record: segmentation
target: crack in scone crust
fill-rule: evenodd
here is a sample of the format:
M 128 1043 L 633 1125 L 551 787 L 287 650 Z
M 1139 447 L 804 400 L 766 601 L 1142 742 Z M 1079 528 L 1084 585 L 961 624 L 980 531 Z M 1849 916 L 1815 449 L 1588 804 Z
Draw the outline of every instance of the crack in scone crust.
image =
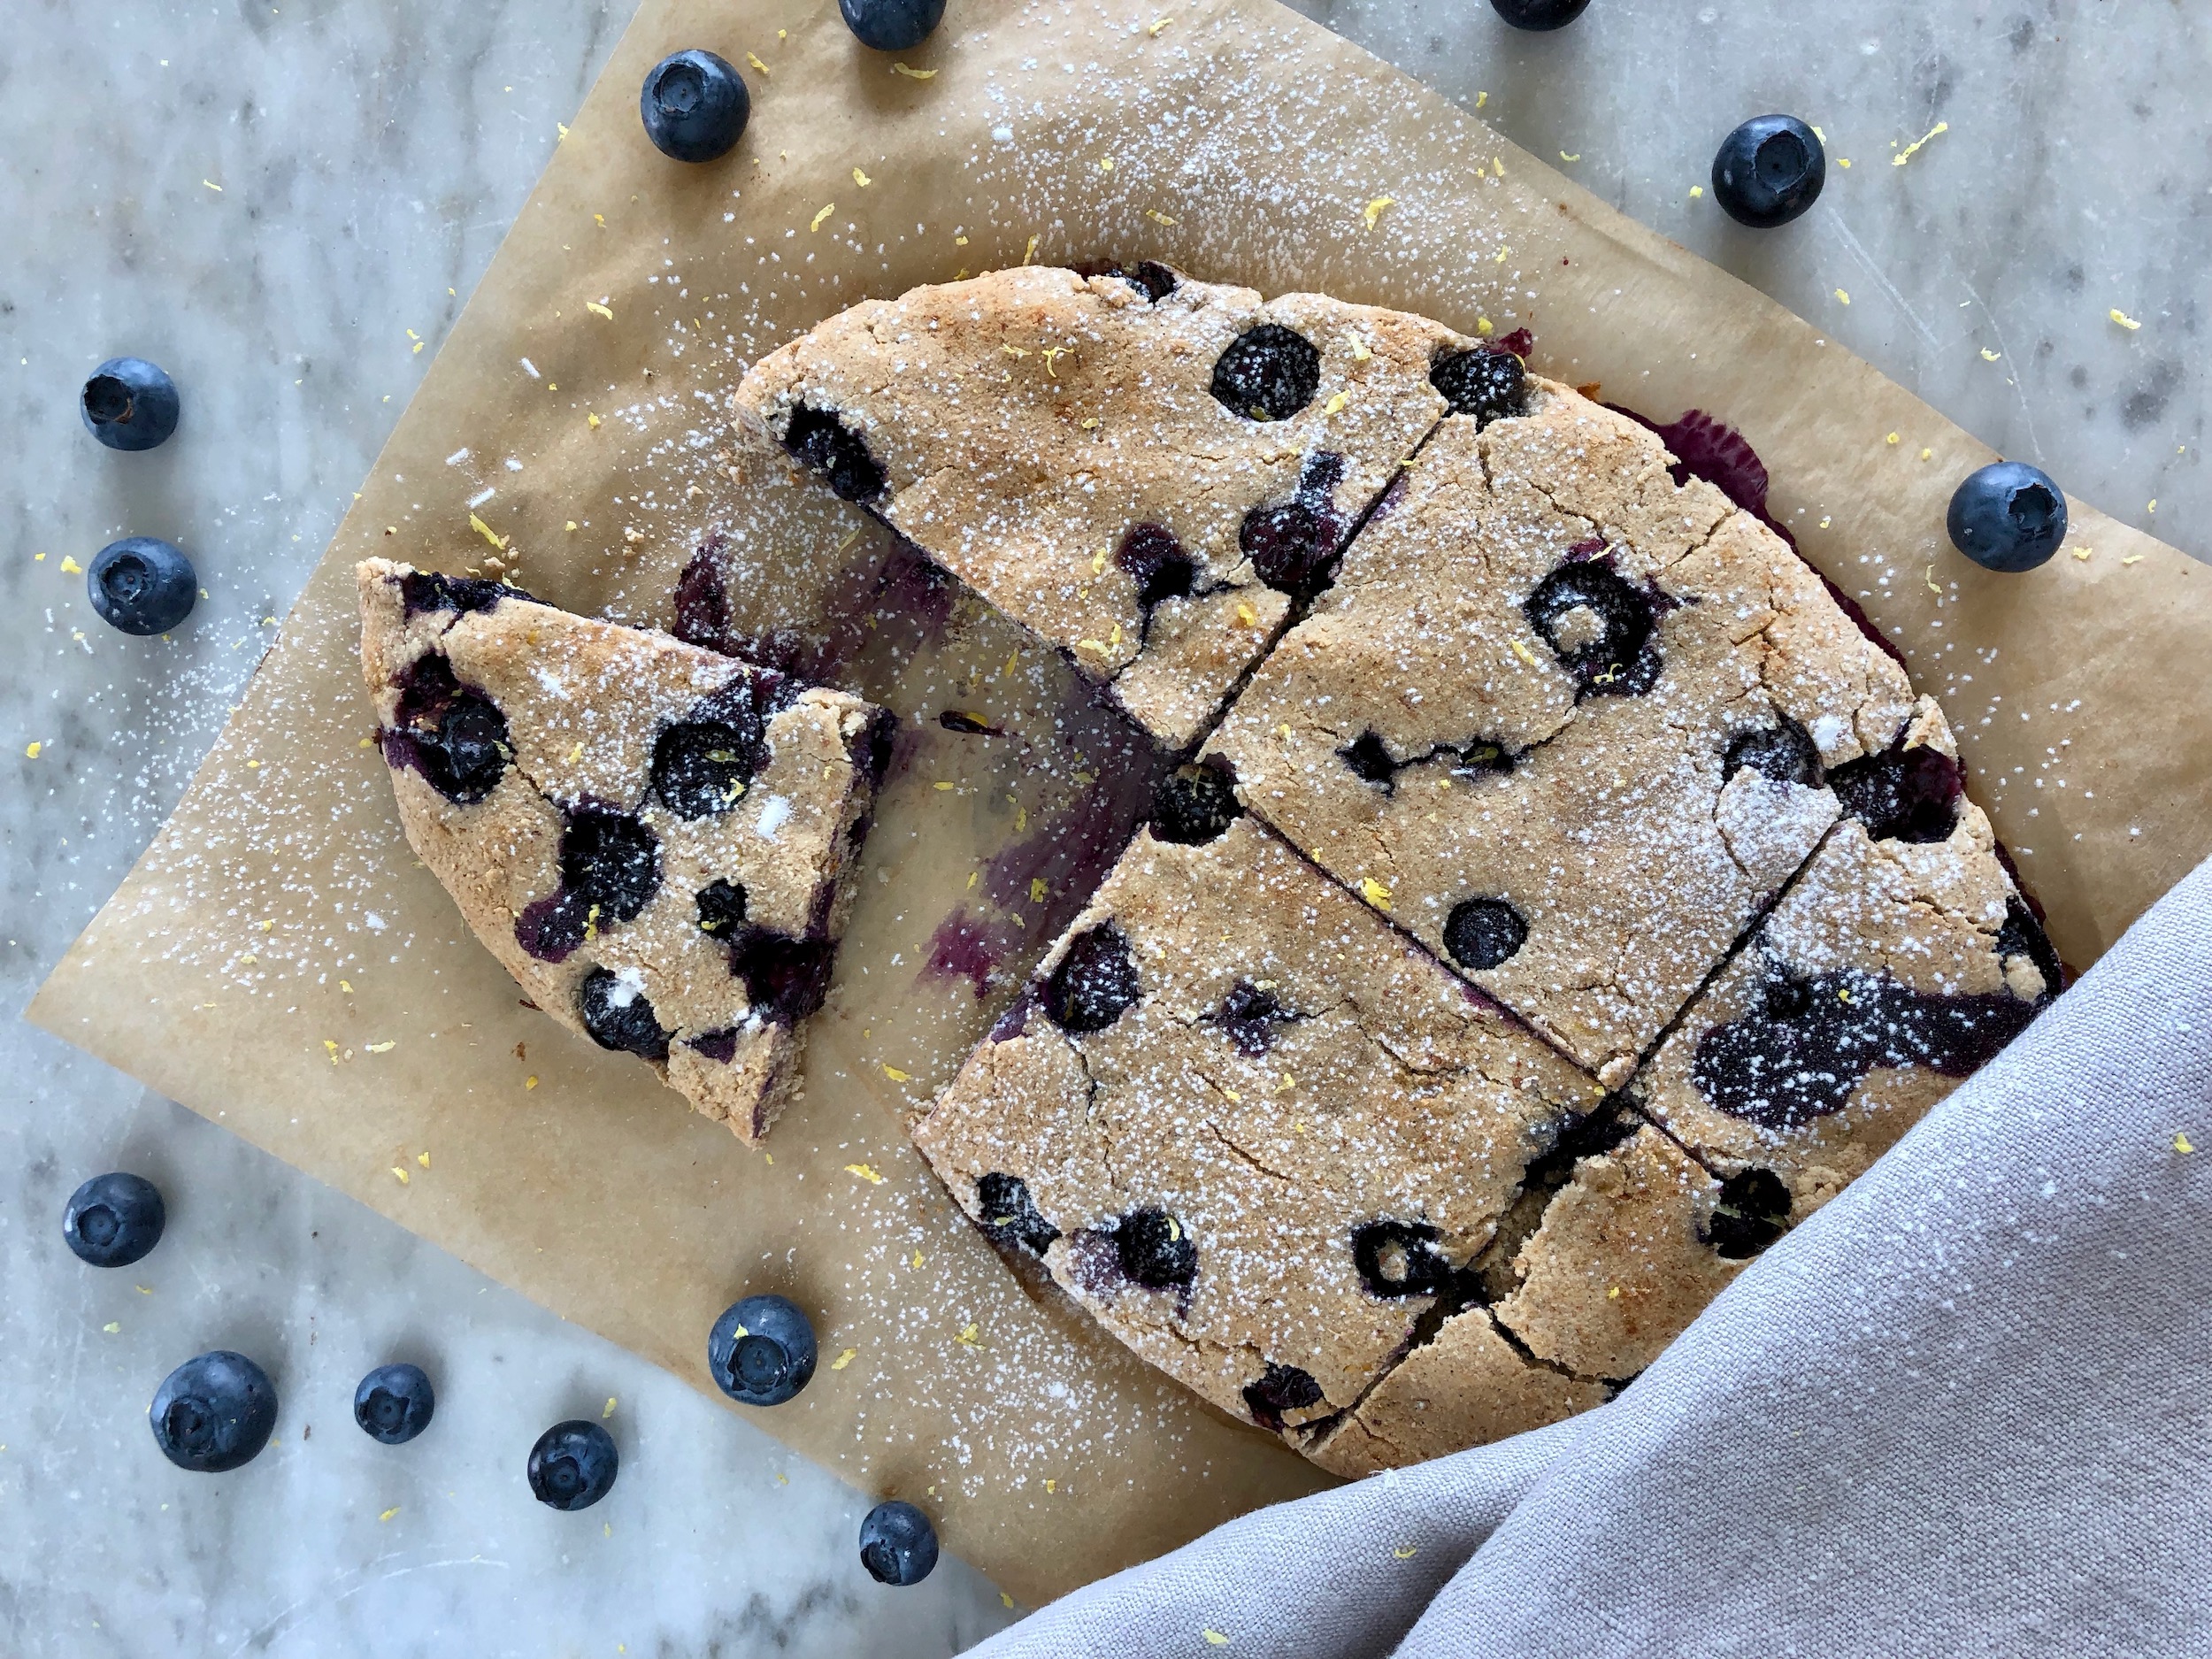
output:
M 854 308 L 757 365 L 734 399 L 738 426 L 877 515 L 1076 662 L 1162 740 L 1231 784 L 1241 818 L 1175 810 L 1140 834 L 1018 1002 L 912 1127 L 916 1141 L 964 1208 L 1002 1248 L 1032 1256 L 1125 1342 L 1213 1402 L 1348 1475 L 1414 1461 L 1555 1420 L 1617 1393 L 1757 1254 L 1816 1208 L 2048 1002 L 2062 970 L 1960 780 L 1943 717 L 1770 524 L 1681 465 L 1653 429 L 1422 319 L 1301 295 L 1271 301 L 1147 266 L 1138 277 L 1023 269 Z
M 541 1010 L 579 1034 L 641 1055 L 700 1110 L 757 1141 L 796 1083 L 804 1002 L 819 999 L 815 982 L 788 987 L 762 963 L 782 966 L 796 955 L 822 984 L 849 903 L 849 872 L 873 790 L 868 750 L 877 711 L 861 701 L 654 634 L 572 615 L 487 583 L 452 605 L 452 583 L 375 559 L 359 566 L 364 669 L 380 718 L 403 827 L 417 853 L 452 895 L 472 928 Z M 483 793 L 449 794 L 423 757 L 441 739 L 414 716 L 412 687 L 426 680 L 458 688 L 441 695 L 497 710 L 496 778 Z M 785 987 L 786 1006 L 755 1002 L 752 988 Z M 720 907 L 713 919 L 701 914 L 710 888 Z

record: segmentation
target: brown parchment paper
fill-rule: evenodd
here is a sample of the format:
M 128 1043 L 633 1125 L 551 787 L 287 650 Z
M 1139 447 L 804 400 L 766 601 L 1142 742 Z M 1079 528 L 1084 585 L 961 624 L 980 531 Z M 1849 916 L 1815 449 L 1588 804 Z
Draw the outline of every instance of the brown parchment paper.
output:
M 1394 70 L 1264 0 L 1053 5 L 956 0 L 945 28 L 901 71 L 851 42 L 829 0 L 646 0 L 178 812 L 37 996 L 29 1017 L 555 1309 L 710 1389 L 703 1354 L 710 1319 L 742 1291 L 782 1290 L 818 1313 L 826 1363 L 803 1397 L 755 1420 L 859 1486 L 925 1502 L 954 1548 L 1024 1600 L 1040 1601 L 1323 1479 L 1265 1436 L 1210 1413 L 1048 1296 L 1033 1296 L 953 1212 L 901 1129 L 993 1018 L 1129 818 L 1141 756 L 1056 662 L 968 598 L 900 564 L 880 531 L 724 446 L 718 408 L 747 362 L 848 303 L 1011 262 L 1158 257 L 1205 278 L 1410 308 L 1467 330 L 1532 328 L 1537 368 L 1663 420 L 1700 406 L 1747 432 L 1774 474 L 1773 511 L 1907 654 L 1916 684 L 1943 699 L 1987 807 L 2072 964 L 2084 965 L 2212 846 L 2212 572 L 2076 502 L 2070 552 L 2029 577 L 1986 576 L 1948 551 L 1940 528 L 1949 489 L 1987 450 L 1799 319 L 1610 210 Z M 358 674 L 349 567 L 372 552 L 454 570 L 500 554 L 535 593 L 571 608 L 665 624 L 677 572 L 710 532 L 728 536 L 737 626 L 814 640 L 829 675 L 901 710 L 907 734 L 879 810 L 832 1002 L 813 1029 L 805 1092 L 758 1156 L 622 1058 L 597 1053 L 526 1007 L 403 841 Z M 636 88 L 658 56 L 701 44 L 748 68 L 756 112 L 737 153 L 703 168 L 664 161 L 641 134 Z M 1004 739 L 949 733 L 934 717 L 951 706 L 985 714 Z

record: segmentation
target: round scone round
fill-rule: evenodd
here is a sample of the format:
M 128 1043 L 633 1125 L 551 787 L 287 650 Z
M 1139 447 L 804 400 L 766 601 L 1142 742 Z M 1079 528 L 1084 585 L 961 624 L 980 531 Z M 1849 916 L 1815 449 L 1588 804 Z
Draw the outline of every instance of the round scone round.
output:
M 1402 1464 L 1550 1421 L 1606 1399 L 1643 1369 L 1730 1280 L 2028 1024 L 2059 989 L 2062 971 L 1962 780 L 1942 712 L 1763 514 L 1763 492 L 1698 478 L 1645 422 L 1529 373 L 1518 354 L 1405 314 L 1205 284 L 1150 263 L 1083 273 L 1025 268 L 855 307 L 761 361 L 736 394 L 739 426 L 833 493 L 865 506 L 1078 664 L 1174 752 L 1152 819 L 995 1030 L 912 1127 L 916 1141 L 970 1217 L 1006 1252 L 1034 1260 L 1117 1336 L 1208 1400 L 1345 1474 Z

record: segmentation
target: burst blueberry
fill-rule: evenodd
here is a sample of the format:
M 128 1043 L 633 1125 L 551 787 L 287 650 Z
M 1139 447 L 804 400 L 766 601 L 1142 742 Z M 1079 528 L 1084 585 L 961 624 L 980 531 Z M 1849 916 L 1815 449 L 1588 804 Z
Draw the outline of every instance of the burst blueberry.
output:
M 1212 760 L 1179 766 L 1160 783 L 1153 802 L 1152 833 L 1162 841 L 1187 845 L 1204 844 L 1224 834 L 1242 811 L 1235 795 L 1234 779 L 1223 762 Z
M 1825 181 L 1824 148 L 1810 127 L 1794 117 L 1769 113 L 1746 121 L 1728 135 L 1717 153 L 1711 172 L 1716 200 L 1735 220 L 1755 228 L 1773 228 L 1793 220 L 1813 206 Z
M 1197 1245 L 1178 1217 L 1157 1207 L 1145 1207 L 1119 1217 L 1113 1233 L 1118 1263 L 1125 1278 L 1149 1289 L 1187 1288 L 1194 1282 L 1198 1264 Z
M 619 1456 L 611 1437 L 599 1425 L 587 1420 L 572 1420 L 555 1425 L 538 1439 L 529 1455 L 525 1473 L 533 1494 L 541 1502 L 559 1510 L 572 1511 L 588 1508 L 603 1499 L 616 1482 Z
M 419 1436 L 432 1420 L 435 1407 L 434 1393 L 429 1377 L 418 1366 L 405 1363 L 382 1365 L 366 1373 L 357 1387 L 353 1409 L 357 1424 L 373 1439 L 388 1445 L 403 1444 Z
M 1526 374 L 1521 357 L 1502 347 L 1487 346 L 1440 356 L 1431 367 L 1430 380 L 1455 414 L 1474 417 L 1479 428 L 1496 419 L 1518 416 L 1525 411 Z
M 1126 937 L 1110 921 L 1075 938 L 1048 980 L 1043 999 L 1047 1014 L 1064 1029 L 1081 1035 L 1101 1031 L 1113 1025 L 1141 995 L 1138 975 Z
M 745 128 L 750 114 L 750 96 L 741 78 L 728 62 L 712 51 L 692 50 L 676 52 L 658 63 L 644 80 L 641 96 L 641 113 L 648 138 L 664 154 L 680 162 L 703 163 L 718 159 L 734 147 Z
M 1318 391 L 1321 360 L 1318 348 L 1298 334 L 1278 324 L 1263 323 L 1238 336 L 1222 353 L 1215 366 L 1210 388 L 1214 397 L 1238 416 L 1256 420 L 1284 420 L 1295 415 L 1310 403 Z
M 173 380 L 157 365 L 134 357 L 121 357 L 104 362 L 85 382 L 81 394 L 81 415 L 87 428 L 104 446 L 121 451 L 143 451 L 158 446 L 173 434 L 180 419 L 180 400 Z
M 718 1387 L 738 1402 L 763 1408 L 785 1403 L 803 1389 L 815 1372 L 818 1353 L 816 1335 L 806 1314 L 795 1304 L 780 1295 L 761 1294 L 744 1298 L 726 1310 L 710 1330 L 708 1343 L 709 1369 Z
M 603 967 L 594 969 L 584 979 L 579 992 L 579 1015 L 588 1036 L 602 1048 L 657 1062 L 667 1059 L 671 1033 L 658 1023 L 655 1009 L 634 976 L 621 975 Z
M 177 626 L 190 614 L 197 596 L 197 579 L 191 562 L 177 546 L 157 538 L 133 536 L 112 542 L 96 554 L 87 572 L 88 590 L 94 610 L 110 625 L 125 633 L 143 637 L 163 634 Z
M 257 1455 L 268 1441 L 276 1422 L 276 1390 L 261 1366 L 234 1352 L 217 1350 L 190 1359 L 167 1376 L 156 1392 L 148 1415 L 153 1435 L 163 1454 L 178 1467 L 195 1472 L 222 1472 L 239 1468 Z
M 878 1504 L 863 1520 L 859 1536 L 859 1551 L 864 1566 L 877 1581 L 896 1587 L 919 1584 L 933 1569 L 939 1555 L 939 1541 L 928 1517 L 912 1504 L 895 1500 Z
M 63 1225 L 64 1239 L 78 1258 L 94 1266 L 118 1267 L 134 1263 L 150 1253 L 160 1240 L 165 1224 L 165 1208 L 159 1191 L 143 1178 L 128 1172 L 111 1172 L 87 1180 L 73 1193 L 65 1209 Z
M 840 0 L 840 10 L 846 25 L 861 43 L 879 51 L 909 50 L 920 45 L 937 27 L 945 12 L 945 0 Z
M 2068 523 L 2067 501 L 2055 480 L 2039 469 L 2016 462 L 2000 462 L 1972 472 L 1954 494 L 1947 516 L 1947 527 L 1953 544 L 1972 561 L 1992 571 L 2014 574 L 2036 568 L 2054 556 L 2064 541 Z

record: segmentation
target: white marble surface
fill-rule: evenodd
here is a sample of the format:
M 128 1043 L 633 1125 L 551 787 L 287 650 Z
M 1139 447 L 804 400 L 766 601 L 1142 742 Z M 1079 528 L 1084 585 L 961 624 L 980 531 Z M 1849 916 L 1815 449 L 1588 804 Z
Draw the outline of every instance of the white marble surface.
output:
M 992 1586 L 951 1561 L 920 1591 L 885 1592 L 858 1572 L 851 1542 L 863 1500 L 643 1363 L 559 1322 L 386 1223 L 12 1018 L 169 810 L 544 159 L 630 11 L 628 0 L 451 7 L 418 0 L 17 0 L 0 45 L 0 757 L 7 909 L 0 934 L 0 1649 L 12 1654 L 948 1655 L 1008 1618 Z M 2002 449 L 2047 466 L 2074 492 L 2208 556 L 2203 328 L 2212 298 L 2211 21 L 2181 4 L 1729 0 L 1660 6 L 1603 0 L 1560 36 L 1512 36 L 1480 5 L 1302 0 L 1301 7 L 1471 105 L 1629 211 L 1764 288 Z M 180 1358 L 227 1344 L 269 1360 L 285 1399 L 277 1445 L 239 1475 L 183 1477 L 152 1452 L 143 1413 L 155 1382 Z M 1853 162 L 1806 221 L 1761 237 L 1688 196 L 1732 121 L 1774 107 L 1804 114 Z M 169 535 L 193 552 L 211 596 L 173 643 L 124 641 L 97 622 L 61 565 L 126 532 Z M 170 1237 L 138 1268 L 104 1274 L 76 1264 L 58 1236 L 62 1200 L 81 1178 L 114 1166 L 151 1174 L 170 1196 Z M 111 456 L 81 432 L 71 400 L 86 370 L 119 350 L 154 357 L 179 376 L 187 406 L 180 437 L 153 456 Z M 612 1398 L 625 1471 L 612 1498 L 584 1517 L 558 1517 L 530 1502 L 518 1471 L 537 1429 Z M 372 1363 L 419 1358 L 441 1383 L 437 1425 L 411 1448 L 374 1448 L 348 1421 L 351 1384 Z M 1951 127 L 1899 168 L 1891 152 L 1942 120 Z

